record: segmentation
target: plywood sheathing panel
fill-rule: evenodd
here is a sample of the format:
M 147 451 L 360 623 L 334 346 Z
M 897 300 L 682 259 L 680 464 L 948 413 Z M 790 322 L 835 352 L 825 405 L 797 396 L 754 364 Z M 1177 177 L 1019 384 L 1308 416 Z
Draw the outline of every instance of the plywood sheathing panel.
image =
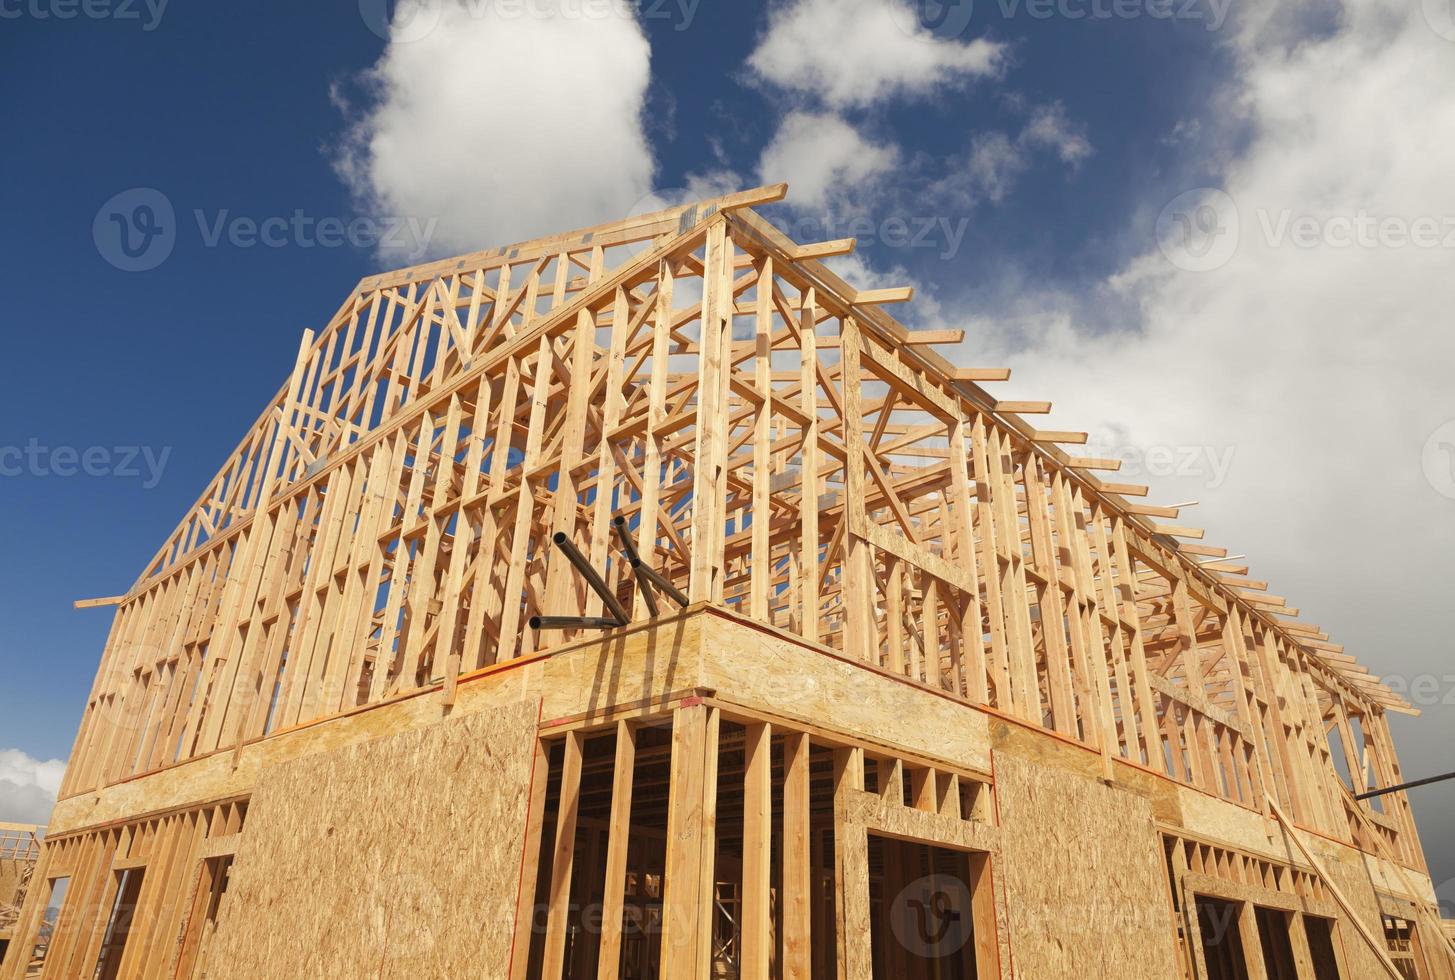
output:
M 996 781 L 1015 977 L 1027 980 L 1102 976 L 1128 980 L 1164 980 L 1179 975 L 1159 839 L 1148 801 L 1117 787 L 1014 755 L 996 754 Z
M 17 892 L 27 870 L 34 866 L 34 861 L 27 861 L 7 859 L 0 859 L 0 906 L 15 904 Z
M 1283 848 L 1275 822 L 1254 811 L 1181 786 L 1173 785 L 1180 815 L 1179 826 L 1195 836 L 1218 841 L 1257 854 L 1281 858 Z
M 1377 889 L 1395 895 L 1406 895 L 1410 898 L 1420 900 L 1427 905 L 1437 905 L 1441 899 L 1437 895 L 1432 881 L 1428 877 L 1408 871 L 1401 875 L 1397 867 L 1384 858 L 1361 852 L 1357 852 L 1364 865 L 1366 876 Z M 1421 894 L 1408 895 L 1408 890 L 1404 884 L 1407 879 Z
M 738 702 L 763 706 L 784 719 L 866 737 L 893 747 L 952 762 L 959 767 L 988 773 L 990 766 L 987 715 L 901 678 L 892 677 L 861 662 L 845 660 L 771 630 L 714 609 L 704 623 L 704 652 L 701 683 Z
M 1168 783 L 1175 794 L 1180 819 L 1175 824 L 1179 831 L 1203 839 L 1238 848 L 1251 854 L 1281 862 L 1289 862 L 1288 846 L 1276 822 L 1256 812 L 1182 786 Z M 1406 871 L 1403 877 L 1387 859 L 1358 851 L 1341 842 L 1310 836 L 1322 856 L 1327 855 L 1328 860 L 1362 864 L 1365 881 L 1381 891 L 1396 895 L 1406 895 L 1405 878 L 1424 892 L 1420 897 L 1428 904 L 1437 901 L 1428 876 Z M 1295 853 L 1294 866 L 1308 867 Z
M 267 771 L 254 796 L 208 969 L 210 980 L 254 980 L 261 977 L 504 977 L 509 959 L 539 705 L 524 703 L 451 720 L 430 728 L 297 760 Z
M 578 717 L 599 718 L 620 707 L 649 706 L 689 692 L 702 685 L 703 620 L 700 606 L 655 622 L 645 621 L 602 638 L 593 637 L 570 645 L 542 661 L 539 682 L 543 705 L 542 714 L 547 723 L 557 719 Z

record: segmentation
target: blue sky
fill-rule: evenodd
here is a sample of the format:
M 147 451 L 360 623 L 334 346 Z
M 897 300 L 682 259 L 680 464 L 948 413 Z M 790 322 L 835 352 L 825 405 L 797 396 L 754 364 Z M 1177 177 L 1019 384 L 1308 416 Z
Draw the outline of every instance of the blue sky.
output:
M 1455 122 L 1455 26 L 1433 0 L 1311 0 L 1259 6 L 1222 0 L 978 0 L 966 23 L 957 6 L 937 34 L 901 0 L 643 0 L 634 11 L 542 20 L 543 0 L 518 0 L 524 14 L 429 9 L 389 35 L 378 2 L 206 4 L 0 0 L 0 78 L 5 84 L 0 278 L 7 371 L 0 391 L 1 445 L 26 452 L 19 474 L 0 476 L 9 547 L 0 567 L 0 775 L 37 799 L 53 776 L 34 761 L 65 758 L 109 623 L 109 611 L 73 611 L 72 599 L 123 592 L 281 381 L 304 328 L 321 326 L 360 276 L 420 254 L 450 253 L 610 219 L 694 191 L 788 179 L 792 197 L 770 215 L 789 229 L 855 230 L 867 244 L 842 271 L 866 283 L 915 283 L 920 300 L 899 312 L 913 325 L 968 327 L 962 363 L 1013 365 L 1020 394 L 1057 400 L 1056 427 L 1085 429 L 1153 483 L 1155 503 L 1201 500 L 1192 517 L 1364 661 L 1408 688 L 1431 683 L 1419 721 L 1399 719 L 1407 776 L 1437 771 L 1455 731 L 1449 590 L 1455 482 L 1449 364 L 1450 253 L 1444 244 L 1402 245 L 1387 228 L 1345 246 L 1340 221 L 1444 222 L 1455 210 L 1448 174 Z M 170 208 L 171 251 L 131 272 L 107 217 L 160 201 Z M 1455 793 L 1431 789 L 1416 799 L 1430 851 L 1455 851 Z M 1218 218 L 1208 250 L 1168 239 L 1183 211 Z M 341 243 L 323 243 L 322 220 L 373 222 Z M 273 244 L 253 242 L 249 223 L 272 219 Z

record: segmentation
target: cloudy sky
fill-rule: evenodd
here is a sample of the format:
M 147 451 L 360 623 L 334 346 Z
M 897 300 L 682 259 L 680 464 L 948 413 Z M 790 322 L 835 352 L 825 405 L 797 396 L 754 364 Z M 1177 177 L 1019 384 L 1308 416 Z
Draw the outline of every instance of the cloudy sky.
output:
M 1455 329 L 1455 6 L 1447 0 L 982 0 L 951 5 L 903 0 L 340 0 L 336 4 L 100 5 L 101 16 L 59 17 L 64 4 L 37 0 L 0 23 L 0 79 L 25 98 L 6 100 L 1 258 L 6 346 L 19 365 L 0 393 L 10 464 L 0 481 L 11 522 L 0 590 L 0 820 L 41 816 L 68 748 L 110 617 L 67 608 L 73 598 L 122 592 L 280 380 L 299 330 L 322 324 L 357 277 L 381 266 L 578 227 L 696 195 L 786 179 L 791 199 L 769 215 L 800 241 L 856 235 L 862 248 L 841 270 L 861 285 L 914 283 L 919 299 L 899 313 L 911 325 L 967 327 L 960 363 L 1015 369 L 1005 394 L 1054 400 L 1052 427 L 1090 430 L 1094 453 L 1124 458 L 1123 475 L 1152 483 L 1155 503 L 1200 502 L 1188 515 L 1354 654 L 1420 705 L 1423 717 L 1395 719 L 1407 777 L 1445 772 L 1455 734 L 1455 578 Z M 1455 787 L 1413 795 L 1437 881 L 1455 879 Z M 93 452 L 91 467 L 68 466 L 59 447 Z

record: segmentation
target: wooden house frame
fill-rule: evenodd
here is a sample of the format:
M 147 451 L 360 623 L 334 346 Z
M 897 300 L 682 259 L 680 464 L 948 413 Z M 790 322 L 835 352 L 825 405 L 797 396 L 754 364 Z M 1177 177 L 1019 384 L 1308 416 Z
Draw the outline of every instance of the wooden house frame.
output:
M 0 822 L 0 963 L 4 959 L 10 943 L 14 938 L 14 931 L 38 860 L 44 828 L 36 825 Z
M 959 332 L 907 330 L 883 309 L 912 299 L 910 289 L 856 290 L 822 264 L 854 242 L 794 243 L 752 209 L 784 197 L 781 185 L 363 279 L 323 329 L 305 334 L 289 378 L 131 588 L 117 606 L 32 889 L 0 978 L 460 976 L 646 978 L 1284 978 L 1455 977 L 1409 804 L 1402 792 L 1359 803 L 1353 793 L 1402 782 L 1386 715 L 1411 708 L 1195 529 L 1174 525 L 1179 509 L 1142 504 L 1147 488 L 1102 477 L 1118 464 L 1068 453 L 1085 435 L 1036 428 L 1046 403 L 999 401 L 985 389 L 1008 371 L 953 366 L 932 349 Z M 43 957 L 32 942 L 64 880 Z

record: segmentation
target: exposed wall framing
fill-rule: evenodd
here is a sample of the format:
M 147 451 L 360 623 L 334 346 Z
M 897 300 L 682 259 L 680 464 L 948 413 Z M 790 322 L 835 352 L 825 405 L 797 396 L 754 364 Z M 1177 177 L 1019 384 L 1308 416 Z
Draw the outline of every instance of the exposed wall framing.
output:
M 24 902 L 32 880 L 41 849 L 40 840 L 44 832 L 44 826 L 9 823 L 0 823 L 0 963 L 3 961 L 14 936 Z
M 517 945 L 511 980 L 558 980 L 562 977 L 734 976 L 749 979 L 833 980 L 844 968 L 849 976 L 888 975 L 905 980 L 959 977 L 976 980 L 1005 977 L 1003 886 L 999 905 L 990 875 L 1000 852 L 988 787 L 973 774 L 935 768 L 754 719 L 699 699 L 686 699 L 670 714 L 571 731 L 544 744 L 545 799 L 532 818 L 539 829 L 533 886 L 522 893 L 518 921 L 529 922 L 528 947 Z M 960 883 L 947 894 L 965 897 L 959 905 L 923 913 L 904 889 L 934 876 Z M 900 943 L 896 931 L 916 927 L 914 915 L 951 916 L 959 917 L 963 934 L 935 931 L 913 951 Z
M 229 801 L 192 810 L 175 812 L 86 832 L 48 838 L 32 886 L 33 895 L 17 933 L 17 947 L 5 958 L 6 970 L 15 977 L 40 978 L 98 977 L 110 980 L 163 976 L 191 978 L 192 956 L 204 936 L 206 909 L 195 915 L 192 899 L 204 876 L 206 860 L 231 853 L 248 813 L 246 801 Z M 53 920 L 49 912 L 56 891 L 65 895 Z

